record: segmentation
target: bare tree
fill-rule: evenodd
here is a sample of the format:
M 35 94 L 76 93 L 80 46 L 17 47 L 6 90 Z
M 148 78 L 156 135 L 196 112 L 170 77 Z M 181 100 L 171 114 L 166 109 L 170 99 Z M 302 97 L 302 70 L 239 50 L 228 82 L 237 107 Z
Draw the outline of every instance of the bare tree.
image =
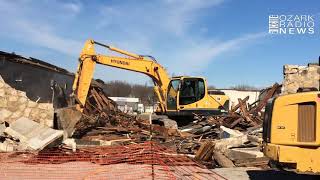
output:
M 213 90 L 217 88 L 213 85 L 209 85 L 208 88 L 208 90 Z
M 135 84 L 136 85 L 132 85 L 132 90 L 131 95 L 140 99 L 142 103 L 147 104 L 153 104 L 154 100 L 155 102 L 154 90 L 153 92 L 153 87 L 147 86 L 147 84 L 143 85 Z
M 108 96 L 125 97 L 129 97 L 131 93 L 132 89 L 130 84 L 126 82 L 122 81 L 111 81 L 107 83 L 105 83 L 105 87 L 104 89 Z
M 242 90 L 259 90 L 259 89 L 253 86 L 248 85 L 244 84 L 240 84 L 238 85 L 229 87 L 231 88 L 229 89 Z
M 141 102 L 147 105 L 150 105 L 157 101 L 153 90 L 153 87 L 147 85 L 147 82 L 145 85 L 135 84 L 130 84 L 126 82 L 120 81 L 111 81 L 104 84 L 104 90 L 107 94 L 108 96 L 125 97 L 134 97 L 139 98 Z

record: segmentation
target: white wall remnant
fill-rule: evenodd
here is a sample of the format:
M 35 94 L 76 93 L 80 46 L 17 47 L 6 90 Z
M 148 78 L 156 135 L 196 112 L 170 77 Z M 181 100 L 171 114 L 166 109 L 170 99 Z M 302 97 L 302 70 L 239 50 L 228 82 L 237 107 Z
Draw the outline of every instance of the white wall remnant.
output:
M 247 103 L 251 104 L 258 100 L 260 94 L 260 90 L 244 90 L 226 89 L 216 89 L 223 92 L 230 98 L 229 109 L 231 109 L 231 108 L 239 103 L 238 98 L 243 99 L 249 96 L 249 101 L 248 99 Z

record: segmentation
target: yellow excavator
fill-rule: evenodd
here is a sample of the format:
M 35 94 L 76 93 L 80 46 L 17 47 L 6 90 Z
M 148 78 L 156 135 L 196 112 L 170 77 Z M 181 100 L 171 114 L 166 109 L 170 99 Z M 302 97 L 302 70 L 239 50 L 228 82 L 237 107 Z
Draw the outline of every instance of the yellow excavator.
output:
M 209 95 L 208 93 L 206 80 L 201 77 L 179 76 L 170 78 L 164 67 L 163 67 L 152 57 L 139 55 L 132 53 L 107 45 L 91 40 L 87 40 L 81 53 L 79 59 L 79 63 L 75 77 L 73 88 L 74 96 L 77 100 L 76 108 L 80 111 L 82 111 L 87 98 L 90 85 L 94 73 L 95 65 L 100 64 L 113 67 L 127 70 L 145 74 L 153 80 L 154 84 L 154 90 L 159 102 L 158 114 L 163 114 L 168 116 L 173 119 L 181 117 L 191 116 L 195 113 L 199 115 L 210 115 L 221 114 L 229 110 L 229 98 L 225 95 Z M 123 56 L 111 56 L 96 54 L 95 49 L 95 45 L 101 46 L 122 55 Z
M 266 106 L 263 128 L 263 137 L 264 145 L 263 147 L 265 155 L 268 156 L 277 167 L 283 167 L 286 169 L 290 168 L 296 171 L 305 173 L 309 172 L 314 173 L 320 173 L 320 91 L 314 91 L 312 92 L 304 92 L 280 96 L 269 100 Z

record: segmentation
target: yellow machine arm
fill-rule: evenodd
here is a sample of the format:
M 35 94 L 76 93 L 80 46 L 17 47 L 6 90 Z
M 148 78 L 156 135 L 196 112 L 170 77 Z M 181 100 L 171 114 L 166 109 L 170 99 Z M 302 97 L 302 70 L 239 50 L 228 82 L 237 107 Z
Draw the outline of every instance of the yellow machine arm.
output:
M 90 85 L 93 75 L 96 63 L 104 65 L 123 69 L 137 72 L 145 74 L 150 77 L 151 77 L 154 83 L 154 90 L 157 96 L 160 103 L 160 107 L 163 113 L 165 110 L 165 106 L 166 90 L 170 81 L 170 79 L 165 69 L 153 59 L 149 58 L 139 55 L 127 52 L 126 51 L 91 40 L 87 40 L 83 49 L 80 55 L 77 71 L 73 85 L 73 91 L 79 103 L 78 107 L 77 105 L 78 110 L 82 111 L 87 98 L 88 93 Z M 126 56 L 128 57 L 109 56 L 98 54 L 96 54 L 94 47 L 95 44 L 106 48 L 110 50 Z

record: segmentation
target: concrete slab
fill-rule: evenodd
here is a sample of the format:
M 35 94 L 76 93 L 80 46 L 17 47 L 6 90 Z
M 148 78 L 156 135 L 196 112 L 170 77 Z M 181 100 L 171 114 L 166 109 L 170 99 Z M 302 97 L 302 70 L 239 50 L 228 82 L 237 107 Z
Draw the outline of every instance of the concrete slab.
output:
M 237 137 L 245 135 L 241 132 L 237 130 L 232 129 L 222 126 L 220 126 L 221 134 L 220 132 L 220 137 L 221 139 L 226 138 Z
M 226 150 L 225 155 L 230 159 L 234 161 L 239 160 L 247 159 L 252 158 L 259 158 L 264 156 L 264 154 L 260 151 L 259 147 L 254 147 L 250 148 L 234 148 Z
M 261 168 L 249 167 L 234 167 L 232 168 L 221 168 L 211 169 L 211 171 L 216 173 L 222 176 L 226 179 L 231 180 L 249 180 L 250 178 L 250 177 L 247 172 L 247 171 L 251 171 L 256 170 L 256 171 L 261 170 Z
M 239 147 L 243 145 L 244 143 L 248 142 L 248 138 L 247 135 L 243 135 L 243 136 L 227 138 L 218 140 L 215 141 L 215 147 L 214 147 L 216 151 L 221 151 L 219 152 L 225 153 L 227 149 L 235 147 Z
M 35 150 L 40 150 L 59 139 L 62 141 L 63 131 L 57 130 L 52 129 L 46 126 L 40 124 L 29 119 L 22 117 L 15 121 L 16 122 L 11 123 L 9 127 L 5 129 L 5 133 L 6 133 L 20 140 L 21 143 L 25 144 L 28 149 Z

